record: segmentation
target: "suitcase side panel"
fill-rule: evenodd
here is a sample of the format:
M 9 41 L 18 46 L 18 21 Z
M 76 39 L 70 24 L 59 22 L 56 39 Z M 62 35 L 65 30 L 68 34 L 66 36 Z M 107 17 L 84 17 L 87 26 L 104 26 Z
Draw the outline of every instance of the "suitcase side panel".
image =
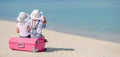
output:
M 20 50 L 29 51 L 33 51 L 33 48 L 35 48 L 35 44 L 30 44 L 32 45 L 28 44 L 25 44 L 21 47 L 19 47 L 19 45 L 15 43 L 10 43 L 9 46 L 10 49 L 16 50 Z
M 33 51 L 33 49 L 34 49 L 36 45 L 36 40 L 38 39 L 33 39 L 27 38 L 29 39 L 24 38 L 20 39 L 22 38 L 10 38 L 9 43 L 9 48 L 15 50 L 20 50 L 29 51 Z M 35 42 L 30 42 L 33 41 Z

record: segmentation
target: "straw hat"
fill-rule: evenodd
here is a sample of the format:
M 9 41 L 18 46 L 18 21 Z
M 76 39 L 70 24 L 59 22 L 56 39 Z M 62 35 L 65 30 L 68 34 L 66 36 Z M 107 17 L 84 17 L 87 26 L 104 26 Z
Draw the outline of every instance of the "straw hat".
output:
M 20 12 L 18 18 L 17 16 L 17 21 L 27 21 L 29 19 L 29 15 L 28 14 L 24 12 Z
M 35 11 L 34 9 L 30 15 L 31 19 L 37 20 L 40 19 L 41 15 L 42 17 L 42 12 L 38 11 L 40 10 L 35 9 Z

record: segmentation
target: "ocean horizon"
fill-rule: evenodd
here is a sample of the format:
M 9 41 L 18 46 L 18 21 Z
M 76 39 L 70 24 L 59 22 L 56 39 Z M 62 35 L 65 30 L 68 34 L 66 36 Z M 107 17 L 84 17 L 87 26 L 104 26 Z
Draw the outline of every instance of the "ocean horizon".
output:
M 70 0 L 63 1 L 65 0 L 58 1 L 54 0 L 50 1 L 49 0 L 43 1 L 18 1 L 12 0 L 14 1 L 8 1 L 0 0 L 0 20 L 6 20 L 17 21 L 16 19 L 19 13 L 19 12 L 23 11 L 29 14 L 33 11 L 31 10 L 37 9 L 42 10 L 46 18 L 48 23 L 47 24 L 47 29 L 49 29 L 62 32 L 73 34 L 81 36 L 90 37 L 92 37 L 96 39 L 120 43 L 120 1 L 118 0 L 100 0 L 102 1 L 96 0 L 85 0 L 87 1 L 79 0 L 74 0 L 68 1 Z

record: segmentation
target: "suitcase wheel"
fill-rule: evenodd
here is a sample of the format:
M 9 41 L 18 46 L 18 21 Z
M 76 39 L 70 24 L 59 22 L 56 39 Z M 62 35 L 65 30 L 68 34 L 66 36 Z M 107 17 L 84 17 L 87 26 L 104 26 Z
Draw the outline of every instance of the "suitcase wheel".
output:
M 38 48 L 33 48 L 33 52 L 38 52 L 39 51 Z

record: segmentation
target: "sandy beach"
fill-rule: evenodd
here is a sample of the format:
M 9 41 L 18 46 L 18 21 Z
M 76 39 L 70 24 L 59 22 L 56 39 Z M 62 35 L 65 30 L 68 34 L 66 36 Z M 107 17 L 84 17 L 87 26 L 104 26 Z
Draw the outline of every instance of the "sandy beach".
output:
M 97 40 L 93 38 L 90 38 L 81 36 L 73 35 L 65 33 L 53 31 L 54 30 L 49 30 L 47 29 L 43 30 L 43 33 L 48 41 L 49 41 L 46 45 L 47 51 L 45 52 L 39 52 L 37 53 L 33 52 L 17 51 L 9 49 L 8 42 L 9 38 L 12 37 L 18 37 L 16 31 L 16 23 L 11 21 L 8 21 L 0 20 L 0 38 L 1 36 L 0 45 L 0 57 L 120 57 L 120 43 L 109 42 L 107 41 Z

